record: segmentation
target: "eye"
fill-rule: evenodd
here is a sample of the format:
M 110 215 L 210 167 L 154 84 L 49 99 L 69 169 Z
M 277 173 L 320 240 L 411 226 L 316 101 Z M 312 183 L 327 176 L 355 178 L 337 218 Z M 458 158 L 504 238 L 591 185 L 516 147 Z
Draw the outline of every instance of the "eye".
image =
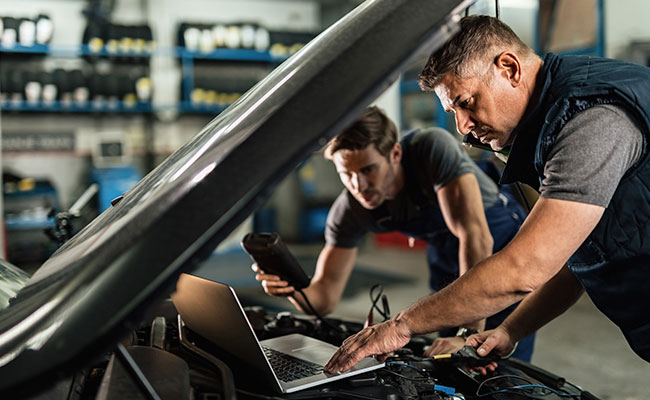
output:
M 471 100 L 471 97 L 468 98 L 460 102 L 460 106 L 463 108 L 468 108 L 470 104 Z
M 366 175 L 371 173 L 375 170 L 376 166 L 375 164 L 371 164 L 371 165 L 366 166 L 362 168 L 361 168 L 360 172 L 361 172 Z

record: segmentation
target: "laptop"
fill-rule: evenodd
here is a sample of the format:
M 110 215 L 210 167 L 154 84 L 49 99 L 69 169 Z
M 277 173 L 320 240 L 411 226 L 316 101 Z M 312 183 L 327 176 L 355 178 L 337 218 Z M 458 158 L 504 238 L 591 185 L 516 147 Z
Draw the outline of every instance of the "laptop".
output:
M 184 324 L 191 330 L 211 342 L 220 350 L 246 366 L 247 380 L 256 382 L 267 381 L 280 393 L 290 393 L 381 368 L 385 365 L 370 356 L 363 360 L 350 370 L 340 374 L 331 374 L 323 371 L 324 366 L 335 352 L 337 347 L 325 342 L 300 334 L 292 334 L 259 341 L 234 290 L 230 286 L 207 279 L 188 274 L 181 274 L 177 284 L 177 290 L 172 295 L 172 300 Z

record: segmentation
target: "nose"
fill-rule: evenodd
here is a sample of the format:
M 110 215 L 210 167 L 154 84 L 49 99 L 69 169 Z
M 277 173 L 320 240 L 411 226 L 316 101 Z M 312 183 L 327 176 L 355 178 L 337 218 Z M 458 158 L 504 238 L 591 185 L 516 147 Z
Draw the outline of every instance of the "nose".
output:
M 352 189 L 354 193 L 359 193 L 363 192 L 366 188 L 367 187 L 367 183 L 363 175 L 354 173 L 356 174 L 353 174 L 350 180 L 350 184 Z
M 455 116 L 457 131 L 462 135 L 466 135 L 472 132 L 475 128 L 475 124 L 467 112 L 460 111 L 455 112 Z

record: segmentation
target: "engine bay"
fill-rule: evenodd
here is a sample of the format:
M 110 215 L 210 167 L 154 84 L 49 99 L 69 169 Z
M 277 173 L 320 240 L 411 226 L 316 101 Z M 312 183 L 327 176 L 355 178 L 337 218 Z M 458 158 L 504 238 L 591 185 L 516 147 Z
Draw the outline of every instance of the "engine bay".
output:
M 234 366 L 230 361 L 219 356 L 220 352 L 215 346 L 183 325 L 171 301 L 165 301 L 152 313 L 150 318 L 119 345 L 117 350 L 86 372 L 82 386 L 77 383 L 79 398 L 112 399 L 145 398 L 208 400 L 217 399 L 379 399 L 402 400 L 420 399 L 437 400 L 466 399 L 546 399 L 550 400 L 569 399 L 592 400 L 596 397 L 556 375 L 527 363 L 514 359 L 499 360 L 496 372 L 483 375 L 471 369 L 472 363 L 461 357 L 435 360 L 424 356 L 424 348 L 433 342 L 429 337 L 419 336 L 412 338 L 408 345 L 389 356 L 384 368 L 294 393 L 279 395 L 261 386 L 254 375 Z M 262 340 L 292 333 L 301 333 L 339 346 L 345 338 L 363 328 L 361 323 L 331 318 L 321 320 L 308 316 L 281 311 L 277 312 L 258 306 L 247 306 L 245 311 L 258 338 Z

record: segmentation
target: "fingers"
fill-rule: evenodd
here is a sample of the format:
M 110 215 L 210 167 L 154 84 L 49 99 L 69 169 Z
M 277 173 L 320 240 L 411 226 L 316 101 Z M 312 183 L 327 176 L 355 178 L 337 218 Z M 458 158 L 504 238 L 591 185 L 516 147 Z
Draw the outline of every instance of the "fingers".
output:
M 346 339 L 330 360 L 325 367 L 325 371 L 332 373 L 340 373 L 346 371 L 367 356 L 371 355 L 366 347 L 364 346 L 370 333 L 371 328 L 367 328 Z
M 411 335 L 407 325 L 399 320 L 392 319 L 383 323 L 366 328 L 350 338 L 346 339 L 325 367 L 325 370 L 332 373 L 340 373 L 348 370 L 364 358 L 373 355 L 379 355 L 379 359 L 385 359 L 387 354 L 406 345 L 409 341 Z
M 498 345 L 499 345 L 499 340 L 497 336 L 493 335 L 489 335 L 488 337 L 484 339 L 484 340 L 480 346 L 477 350 L 477 354 L 482 357 L 486 356 L 487 355 Z
M 491 362 L 483 366 L 474 367 L 469 370 L 473 372 L 475 371 L 478 372 L 482 375 L 487 375 L 489 371 L 490 373 L 495 372 L 496 369 L 498 365 L 494 362 Z
M 289 286 L 288 282 L 283 280 L 277 275 L 267 274 L 262 270 L 259 267 L 255 262 L 251 267 L 252 270 L 256 272 L 255 280 L 261 282 L 262 286 L 267 294 L 275 296 L 287 296 L 293 294 L 295 290 L 294 286 Z
M 424 355 L 428 357 L 440 354 L 454 353 L 461 349 L 465 343 L 465 340 L 461 337 L 442 337 L 436 339 L 431 346 L 428 347 L 424 354 Z

